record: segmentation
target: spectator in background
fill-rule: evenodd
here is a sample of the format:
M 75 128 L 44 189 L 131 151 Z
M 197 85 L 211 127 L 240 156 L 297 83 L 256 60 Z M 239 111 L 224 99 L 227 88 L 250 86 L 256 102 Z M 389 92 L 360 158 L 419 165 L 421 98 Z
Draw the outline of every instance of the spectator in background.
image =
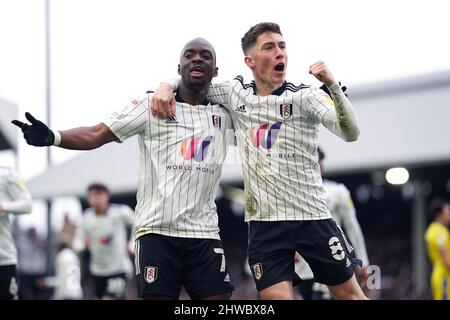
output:
M 434 300 L 450 300 L 450 234 L 448 228 L 450 224 L 450 204 L 447 200 L 436 198 L 431 203 L 430 210 L 433 220 L 428 227 L 425 234 L 425 240 L 427 244 L 428 254 L 433 266 L 431 277 L 431 288 Z

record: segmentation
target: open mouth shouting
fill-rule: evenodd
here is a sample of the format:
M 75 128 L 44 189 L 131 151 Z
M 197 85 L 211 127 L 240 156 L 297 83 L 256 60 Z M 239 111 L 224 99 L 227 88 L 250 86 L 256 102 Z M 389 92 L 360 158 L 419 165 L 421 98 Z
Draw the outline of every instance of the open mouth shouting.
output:
M 274 69 L 275 71 L 280 72 L 284 72 L 285 68 L 285 63 L 283 62 L 279 63 L 274 67 Z
M 190 75 L 194 78 L 202 78 L 205 73 L 205 69 L 203 67 L 199 66 L 194 66 L 191 70 Z

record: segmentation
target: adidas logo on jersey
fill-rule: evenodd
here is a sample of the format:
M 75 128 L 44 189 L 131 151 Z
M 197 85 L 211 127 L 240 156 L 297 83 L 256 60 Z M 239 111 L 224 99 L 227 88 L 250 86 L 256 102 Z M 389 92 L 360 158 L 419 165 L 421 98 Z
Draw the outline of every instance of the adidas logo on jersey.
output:
M 224 279 L 224 282 L 230 282 L 230 277 L 228 273 L 227 273 Z
M 175 116 L 168 118 L 165 123 L 170 124 L 177 124 L 178 122 Z
M 237 112 L 246 113 L 245 105 L 241 105 L 241 106 L 236 107 L 235 111 Z

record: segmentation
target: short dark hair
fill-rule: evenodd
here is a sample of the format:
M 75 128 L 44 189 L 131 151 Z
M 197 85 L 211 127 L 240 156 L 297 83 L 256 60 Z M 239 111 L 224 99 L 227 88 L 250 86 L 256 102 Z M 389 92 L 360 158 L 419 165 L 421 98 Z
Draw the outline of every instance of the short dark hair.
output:
M 434 198 L 431 202 L 429 210 L 431 217 L 434 220 L 443 210 L 445 205 L 449 203 L 448 201 L 442 198 Z
M 105 192 L 109 194 L 109 189 L 104 184 L 96 182 L 89 185 L 87 189 L 88 193 L 90 191 Z
M 247 54 L 249 48 L 253 46 L 256 42 L 259 35 L 266 32 L 270 32 L 277 33 L 281 35 L 282 35 L 279 25 L 275 23 L 269 22 L 262 22 L 264 23 L 259 23 L 253 26 L 246 32 L 244 36 L 241 40 L 241 44 L 244 54 Z
M 323 161 L 321 160 L 325 159 L 325 154 L 321 148 L 319 146 L 318 149 L 318 157 L 319 161 Z

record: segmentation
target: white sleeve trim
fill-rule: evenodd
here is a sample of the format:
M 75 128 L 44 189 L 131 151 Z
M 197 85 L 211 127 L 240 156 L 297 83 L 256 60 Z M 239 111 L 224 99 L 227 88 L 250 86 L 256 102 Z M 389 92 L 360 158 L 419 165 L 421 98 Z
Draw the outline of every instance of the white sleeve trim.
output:
M 53 133 L 54 131 L 54 139 L 53 146 L 59 146 L 61 142 L 61 133 L 60 135 L 59 131 L 54 130 Z

